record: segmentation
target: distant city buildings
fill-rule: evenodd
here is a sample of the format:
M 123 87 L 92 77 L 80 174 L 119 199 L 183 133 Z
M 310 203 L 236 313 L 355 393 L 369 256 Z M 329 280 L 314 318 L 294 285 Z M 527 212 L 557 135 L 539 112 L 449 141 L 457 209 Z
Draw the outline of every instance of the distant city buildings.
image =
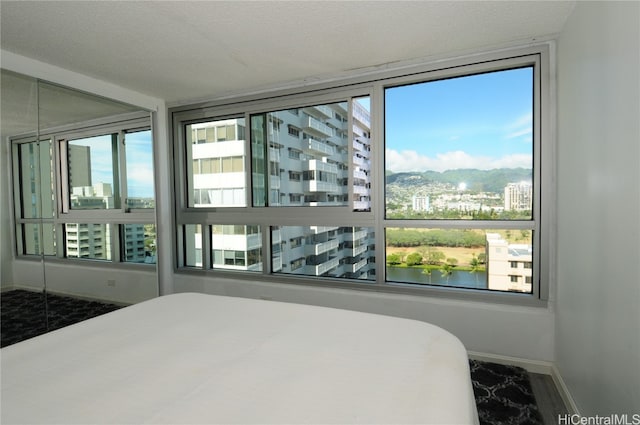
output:
M 64 225 L 65 249 L 65 257 L 70 258 L 83 258 L 103 260 L 108 260 L 112 259 L 111 244 L 111 230 L 112 225 L 104 223 L 100 224 L 78 223 L 68 223 Z M 70 197 L 72 209 L 114 209 L 114 198 L 111 184 L 105 183 L 96 183 L 90 186 L 73 186 Z M 150 235 L 145 234 L 145 224 L 124 224 L 121 242 L 122 261 L 126 262 L 147 263 L 154 263 L 155 259 L 147 250 L 145 242 Z M 89 150 L 79 150 L 75 152 L 89 156 Z M 141 206 L 144 202 L 138 202 Z

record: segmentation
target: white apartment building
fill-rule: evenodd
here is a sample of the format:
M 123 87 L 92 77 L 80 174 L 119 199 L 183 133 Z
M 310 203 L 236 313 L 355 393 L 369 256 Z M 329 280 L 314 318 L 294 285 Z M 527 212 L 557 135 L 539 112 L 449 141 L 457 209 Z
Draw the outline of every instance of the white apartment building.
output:
M 250 158 L 246 158 L 245 147 L 246 122 L 242 118 L 191 124 L 187 126 L 187 140 L 192 180 L 190 205 L 196 207 L 246 207 L 247 186 L 253 188 L 254 206 L 348 206 L 352 200 L 354 210 L 370 210 L 370 123 L 368 110 L 356 100 L 351 105 L 351 128 L 347 102 L 327 104 L 260 114 L 251 118 L 252 137 Z M 362 228 L 306 225 L 271 227 L 272 272 L 318 276 L 330 276 L 363 279 L 373 278 L 373 232 Z M 262 236 L 258 226 L 244 225 L 211 225 L 212 268 L 258 271 L 263 269 L 261 262 Z M 186 255 L 193 266 L 202 266 L 202 228 L 192 225 L 186 231 L 191 233 Z M 253 180 L 250 186 L 245 180 L 245 164 L 251 164 Z
M 413 211 L 429 211 L 430 207 L 430 199 L 428 195 L 426 196 L 422 196 L 414 195 L 412 198 L 412 207 Z
M 520 211 L 532 210 L 533 190 L 533 186 L 531 182 L 524 181 L 517 183 L 509 183 L 504 190 L 504 206 L 507 211 L 511 210 Z
M 486 269 L 487 275 L 488 289 L 496 290 L 530 292 L 532 288 L 532 280 L 533 276 L 532 269 L 532 248 L 530 245 L 518 244 L 509 244 L 499 233 L 486 233 L 486 258 L 487 264 Z

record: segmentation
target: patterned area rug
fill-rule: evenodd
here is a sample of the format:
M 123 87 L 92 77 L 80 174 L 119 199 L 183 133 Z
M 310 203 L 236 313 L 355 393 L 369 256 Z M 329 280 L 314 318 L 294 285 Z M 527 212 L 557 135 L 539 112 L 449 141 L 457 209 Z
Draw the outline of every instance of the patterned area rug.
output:
M 0 320 L 1 336 L 0 347 L 4 347 L 38 335 L 70 325 L 93 317 L 119 309 L 121 307 L 116 305 L 61 296 L 47 293 L 47 310 L 45 310 L 44 293 L 21 290 L 3 292 L 0 296 Z
M 475 398 L 481 425 L 543 425 L 543 420 L 538 408 L 531 386 L 530 380 L 526 370 L 518 367 L 478 361 L 470 359 L 470 366 Z
M 1 348 L 5 346 L 106 313 L 116 310 L 121 307 L 116 305 L 55 295 L 47 294 L 47 315 L 45 315 L 44 293 L 18 290 L 1 293 L 0 298 Z M 529 378 L 525 370 L 521 368 L 470 360 L 471 377 L 481 425 L 542 425 L 543 421 L 538 409 L 533 395 Z

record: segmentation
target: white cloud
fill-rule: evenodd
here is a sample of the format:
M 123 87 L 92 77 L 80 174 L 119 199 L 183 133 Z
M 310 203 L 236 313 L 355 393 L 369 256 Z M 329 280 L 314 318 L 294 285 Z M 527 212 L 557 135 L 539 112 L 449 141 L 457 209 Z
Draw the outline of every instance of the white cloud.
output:
M 532 142 L 532 131 L 533 117 L 531 113 L 527 113 L 519 117 L 505 127 L 506 134 L 505 138 L 508 139 L 522 138 L 524 142 Z
M 532 157 L 528 154 L 519 154 L 507 155 L 500 158 L 494 158 L 483 156 L 472 156 L 462 151 L 453 151 L 439 154 L 434 158 L 423 155 L 411 150 L 399 151 L 387 149 L 385 155 L 386 169 L 395 172 L 422 171 L 430 170 L 439 172 L 454 169 L 480 169 L 485 170 L 499 168 L 516 168 L 520 167 L 531 168 L 532 164 Z

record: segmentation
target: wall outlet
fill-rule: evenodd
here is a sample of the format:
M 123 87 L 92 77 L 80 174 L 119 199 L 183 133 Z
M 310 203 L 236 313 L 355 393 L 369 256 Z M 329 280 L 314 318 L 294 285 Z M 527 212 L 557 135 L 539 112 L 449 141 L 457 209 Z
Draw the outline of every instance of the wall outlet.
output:
M 108 279 L 110 280 L 107 280 L 107 286 L 111 287 L 115 287 L 116 285 L 116 281 L 112 279 Z

